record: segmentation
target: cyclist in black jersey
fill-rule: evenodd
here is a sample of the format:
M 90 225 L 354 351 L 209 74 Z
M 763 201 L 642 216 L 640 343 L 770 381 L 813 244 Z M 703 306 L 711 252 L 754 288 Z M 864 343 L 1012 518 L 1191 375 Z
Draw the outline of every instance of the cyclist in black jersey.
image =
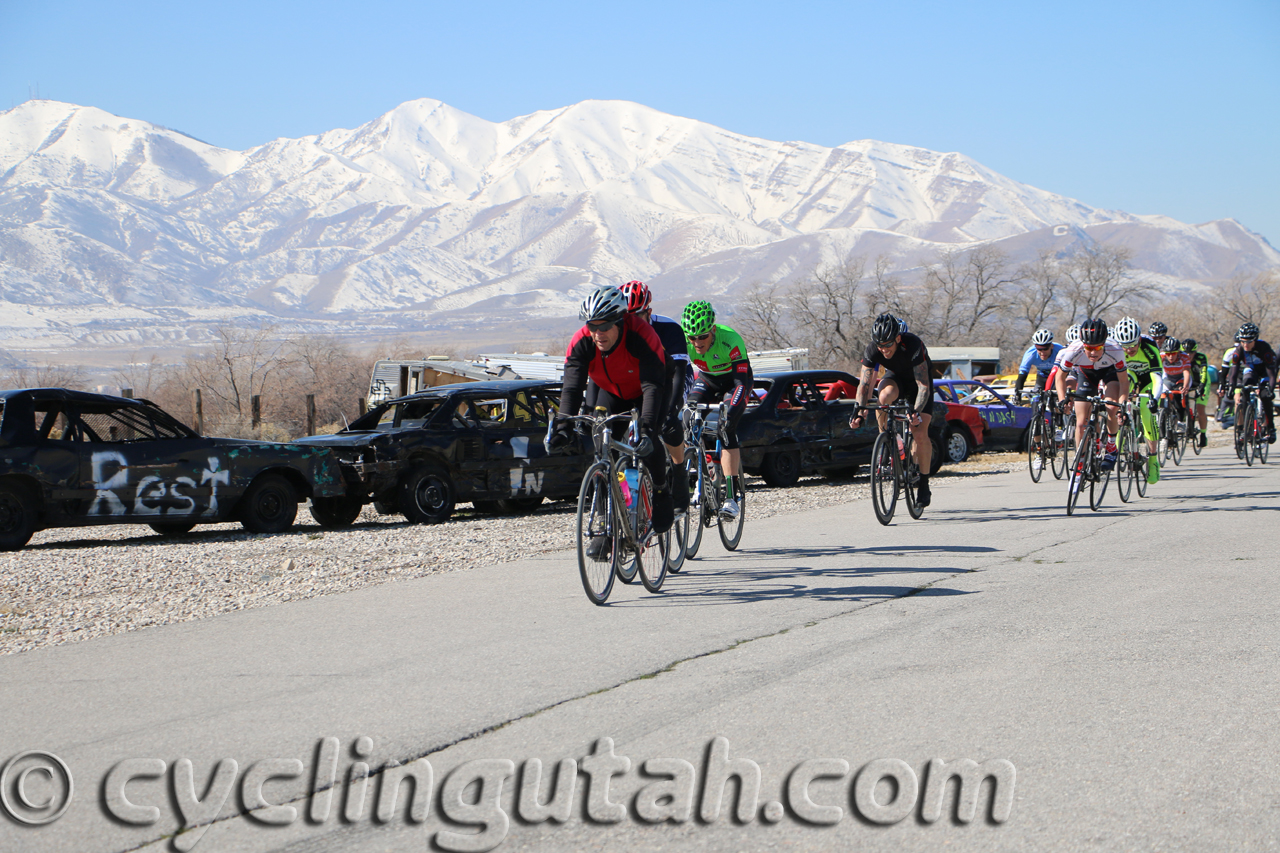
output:
M 628 312 L 651 324 L 665 350 L 667 386 L 664 391 L 665 413 L 660 434 L 673 464 L 672 472 L 679 472 L 684 462 L 684 432 L 680 415 L 693 372 L 687 351 L 688 343 L 681 325 L 669 317 L 654 314 L 651 307 L 652 293 L 642 281 L 632 280 L 619 288 L 627 301 Z M 689 484 L 684 477 L 674 476 L 672 480 L 674 498 L 677 508 L 687 508 L 689 500 Z
M 877 316 L 872 329 L 872 342 L 864 352 L 857 396 L 858 408 L 850 421 L 850 426 L 857 429 L 864 421 L 863 408 L 871 396 L 873 372 L 878 367 L 882 374 L 877 391 L 878 400 L 881 405 L 888 405 L 900 399 L 907 401 L 915 409 L 911 424 L 915 460 L 919 470 L 918 507 L 927 507 L 931 501 L 928 473 L 931 469 L 932 444 L 927 432 L 933 412 L 932 366 L 925 343 L 914 334 L 902 333 L 900 321 L 890 313 Z M 888 416 L 877 410 L 877 421 L 882 432 L 888 429 Z
M 1240 386 L 1256 384 L 1267 423 L 1267 441 L 1275 444 L 1274 409 L 1273 401 L 1277 370 L 1277 356 L 1270 344 L 1259 339 L 1259 328 L 1254 322 L 1243 323 L 1237 333 L 1239 343 L 1229 359 L 1230 367 L 1226 387 L 1235 391 L 1234 398 L 1238 412 L 1240 401 Z

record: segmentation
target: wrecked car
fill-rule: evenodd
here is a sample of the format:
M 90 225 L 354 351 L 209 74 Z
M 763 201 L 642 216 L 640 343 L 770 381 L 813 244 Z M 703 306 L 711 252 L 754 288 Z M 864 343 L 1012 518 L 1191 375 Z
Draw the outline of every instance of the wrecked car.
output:
M 200 523 L 238 521 L 252 533 L 277 533 L 291 528 L 301 500 L 339 497 L 346 491 L 340 467 L 327 450 L 254 440 L 203 437 L 149 401 L 54 388 L 0 391 L 0 550 L 20 550 L 35 531 L 47 528 L 143 522 L 162 535 L 184 534 Z

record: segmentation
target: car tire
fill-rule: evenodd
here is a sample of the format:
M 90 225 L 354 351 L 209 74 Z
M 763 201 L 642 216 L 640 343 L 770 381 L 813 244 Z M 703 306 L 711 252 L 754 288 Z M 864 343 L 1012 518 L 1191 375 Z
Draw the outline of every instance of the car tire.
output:
M 539 507 L 543 501 L 542 496 L 525 496 L 513 498 L 501 499 L 495 501 L 500 512 L 507 514 L 524 514 L 533 511 Z
M 417 523 L 437 523 L 445 521 L 452 515 L 455 504 L 455 489 L 446 471 L 439 466 L 429 463 L 419 463 L 404 477 L 399 488 L 398 507 L 409 521 Z
M 188 533 L 196 526 L 196 522 L 192 521 L 184 521 L 182 522 L 161 522 L 149 523 L 149 527 L 157 534 L 168 537 L 184 535 Z
M 944 435 L 944 441 L 948 462 L 955 464 L 960 463 L 966 460 L 972 452 L 972 443 L 967 429 L 962 426 L 951 426 Z
M 298 493 L 293 484 L 280 474 L 263 474 L 255 478 L 243 495 L 238 506 L 239 520 L 243 527 L 253 533 L 280 533 L 289 530 L 295 521 L 298 507 Z
M 27 489 L 17 483 L 3 482 L 0 486 L 0 551 L 16 551 L 25 546 L 35 531 L 36 519 L 36 507 Z
M 347 527 L 353 524 L 360 514 L 363 504 L 359 499 L 348 496 L 336 496 L 332 497 L 313 497 L 311 501 L 310 512 L 314 520 L 322 527 L 328 529 L 338 529 Z
M 801 476 L 801 455 L 799 451 L 793 449 L 769 452 L 765 455 L 761 467 L 761 475 L 767 484 L 774 487 L 789 487 L 795 484 Z

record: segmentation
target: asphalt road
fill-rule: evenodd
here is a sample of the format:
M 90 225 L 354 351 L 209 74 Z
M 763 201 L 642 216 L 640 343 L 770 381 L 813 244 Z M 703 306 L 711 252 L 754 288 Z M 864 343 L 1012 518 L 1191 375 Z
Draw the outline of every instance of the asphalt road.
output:
M 711 531 L 698 558 L 659 595 L 617 586 L 610 607 L 592 607 L 582 594 L 572 554 L 562 553 L 0 658 L 0 761 L 28 749 L 55 752 L 74 775 L 74 796 L 60 820 L 31 828 L 0 816 L 0 851 L 173 850 L 180 809 L 196 815 L 229 791 L 207 833 L 177 835 L 178 846 L 199 851 L 497 849 L 508 850 L 826 850 L 1264 850 L 1280 848 L 1280 561 L 1275 552 L 1280 465 L 1247 468 L 1226 449 L 1213 448 L 1175 470 L 1142 501 L 1064 516 L 1065 484 L 1010 474 L 939 481 L 924 519 L 877 525 L 869 501 L 750 523 L 738 554 L 725 553 Z M 585 760 L 565 822 L 528 823 L 516 803 L 536 757 L 549 775 L 558 761 Z M 410 820 L 405 783 L 398 811 L 383 823 L 382 765 L 427 757 L 436 791 L 425 823 Z M 108 809 L 144 822 L 153 816 L 120 803 L 118 779 L 148 766 L 125 759 L 162 759 L 123 792 L 132 805 L 158 809 L 154 823 L 133 826 L 107 816 Z M 61 781 L 37 769 L 25 777 L 26 799 L 37 806 L 61 794 Z M 724 764 L 760 780 L 758 798 L 745 804 L 733 780 L 715 797 Z M 244 817 L 262 778 L 264 802 L 296 806 L 296 819 L 278 809 L 257 813 L 284 826 Z M 974 778 L 944 787 L 936 762 L 976 761 Z M 332 762 L 338 782 L 330 797 L 310 795 L 317 772 L 323 789 Z M 5 790 L 14 802 L 27 758 L 11 766 Z M 358 768 L 362 760 L 374 769 L 364 797 Z M 336 758 L 324 753 L 323 738 L 336 738 Z

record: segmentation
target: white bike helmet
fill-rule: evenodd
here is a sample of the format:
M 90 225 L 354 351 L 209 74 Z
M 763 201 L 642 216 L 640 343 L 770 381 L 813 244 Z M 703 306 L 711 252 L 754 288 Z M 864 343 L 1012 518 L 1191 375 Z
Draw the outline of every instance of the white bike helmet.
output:
M 1141 336 L 1141 330 L 1136 320 L 1130 317 L 1125 317 L 1117 323 L 1113 329 L 1113 337 L 1117 343 L 1123 346 L 1132 346 L 1137 344 Z
M 1066 335 L 1066 342 L 1069 344 L 1073 343 L 1079 340 L 1080 336 L 1080 324 L 1077 323 L 1068 328 Z
M 1046 346 L 1053 343 L 1053 333 L 1047 329 L 1043 328 L 1036 331 L 1033 335 L 1031 341 L 1034 346 Z

